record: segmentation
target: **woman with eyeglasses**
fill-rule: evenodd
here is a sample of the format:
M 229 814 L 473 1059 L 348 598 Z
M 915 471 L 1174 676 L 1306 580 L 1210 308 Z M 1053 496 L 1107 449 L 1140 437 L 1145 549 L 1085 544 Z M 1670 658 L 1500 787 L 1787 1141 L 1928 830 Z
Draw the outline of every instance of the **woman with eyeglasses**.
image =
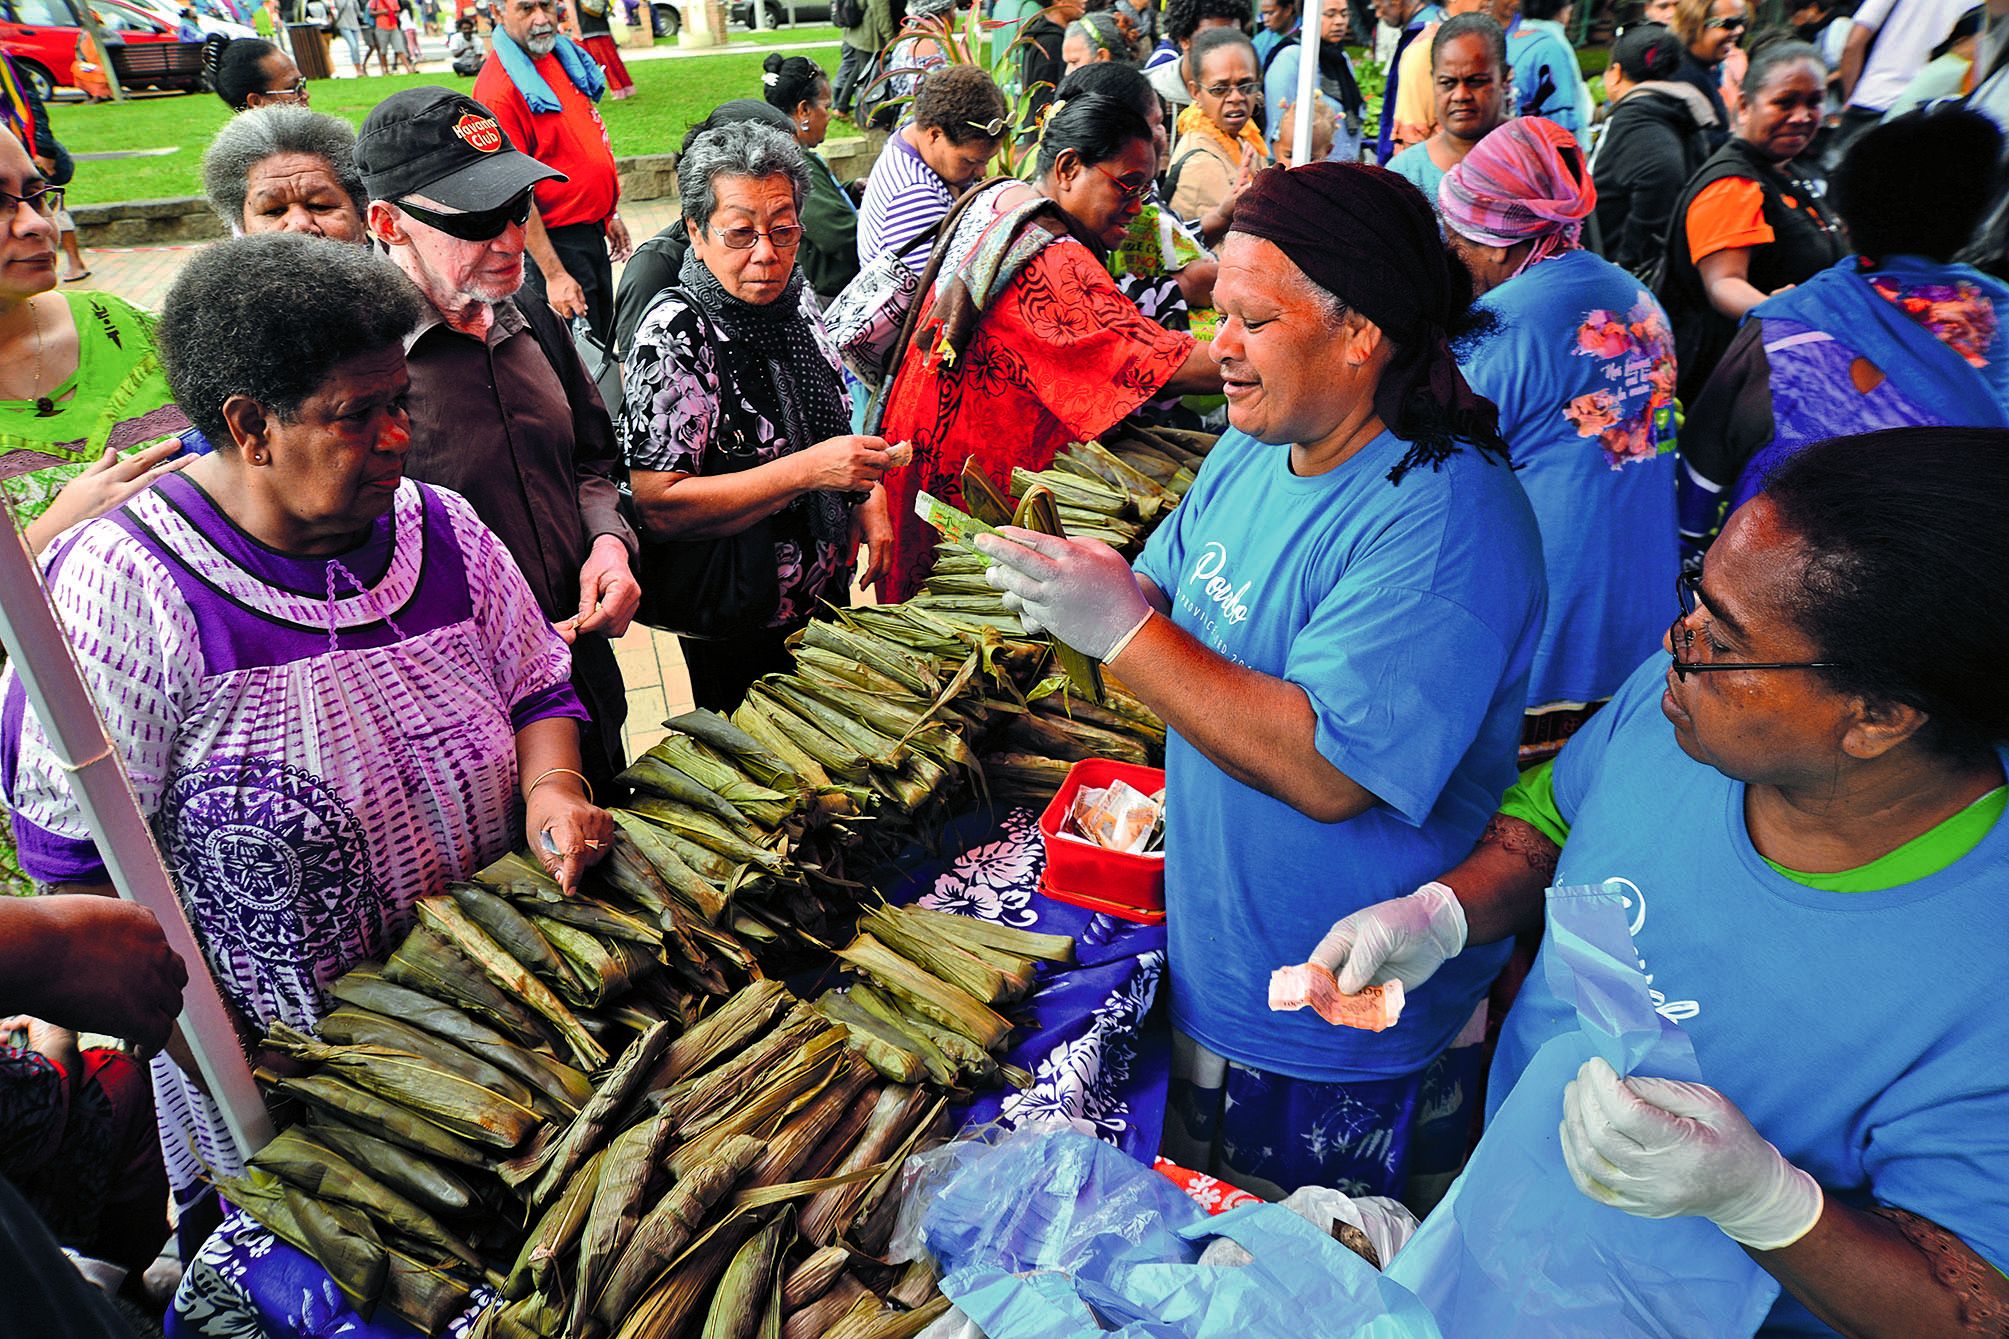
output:
M 810 172 L 798 143 L 769 125 L 741 120 L 694 138 L 678 162 L 678 185 L 690 242 L 675 286 L 663 293 L 636 327 L 624 367 L 625 400 L 619 430 L 645 544 L 641 577 L 657 619 L 679 630 L 696 705 L 725 713 L 736 707 L 754 679 L 791 663 L 784 641 L 824 602 L 847 603 L 858 549 L 869 550 L 862 584 L 878 583 L 888 572 L 890 531 L 881 479 L 890 462 L 885 439 L 851 433 L 849 399 L 798 259 Z M 745 571 L 729 609 L 699 584 L 707 559 L 725 559 L 729 552 Z M 680 599 L 716 606 L 688 609 L 672 623 L 665 612 L 681 608 Z
M 1374 981 L 1425 982 L 1448 957 L 1541 925 L 1545 888 L 1620 881 L 1654 1004 L 1692 1044 L 1702 1083 L 1619 1076 L 1601 1060 L 1589 1061 L 1553 1100 L 1567 1173 L 1581 1192 L 1634 1216 L 1710 1220 L 1783 1287 L 1758 1335 L 1985 1335 L 2009 1303 L 2009 1067 L 2009 1015 L 1999 996 L 2009 968 L 2009 825 L 2003 822 L 2009 731 L 2009 431 L 1911 427 L 1818 443 L 1785 463 L 1728 522 L 1696 579 L 1684 579 L 1663 646 L 1549 764 L 1521 776 L 1468 859 L 1412 895 L 1368 907 L 1338 924 L 1320 951 L 1344 992 Z M 1577 1027 L 1578 1008 L 1548 982 L 1549 943 L 1506 1019 L 1489 1084 L 1495 1108 L 1543 1043 Z M 1636 1268 L 1685 1268 L 1687 1242 L 1665 1261 L 1636 1259 Z
M 1239 29 L 1221 28 L 1198 32 L 1184 59 L 1185 79 L 1193 103 L 1179 114 L 1165 192 L 1175 213 L 1196 225 L 1209 245 L 1219 243 L 1232 224 L 1235 202 L 1255 173 L 1271 161 L 1257 119 L 1262 87 L 1255 47 Z
M 797 143 L 801 146 L 812 184 L 802 208 L 803 233 L 798 260 L 812 290 L 824 301 L 834 299 L 858 272 L 858 205 L 816 149 L 824 142 L 832 115 L 833 98 L 830 80 L 820 66 L 804 57 L 770 53 L 764 61 L 763 92 L 766 102 L 788 117 Z
M 234 111 L 241 112 L 269 105 L 309 106 L 310 99 L 307 82 L 293 60 L 273 43 L 259 38 L 231 39 L 212 35 L 202 51 L 203 63 L 215 93 Z
M 104 513 L 186 463 L 182 433 L 201 449 L 207 447 L 175 404 L 155 351 L 153 317 L 106 292 L 57 289 L 57 215 L 62 206 L 63 188 L 52 186 L 13 134 L 0 133 L 0 458 L 20 452 L 42 461 L 41 467 L 0 482 L 31 548 L 39 552 L 69 526 Z
M 1826 68 L 1815 48 L 1795 40 L 1764 43 L 1753 53 L 1739 88 L 1737 134 L 1712 155 L 1689 183 L 1675 207 L 1660 292 L 1676 331 L 1681 400 L 1690 404 L 1725 353 L 1744 315 L 1767 299 L 1813 277 L 1848 253 L 1844 227 L 1826 202 L 1826 184 L 1797 162 L 1811 145 L 1825 114 Z
M 1748 10 L 1745 0 L 1676 0 L 1670 25 L 1685 45 L 1684 59 L 1671 78 L 1693 86 L 1707 98 L 1716 116 L 1715 126 L 1707 131 L 1711 149 L 1718 147 L 1730 136 L 1731 117 L 1725 99 L 1725 64 L 1748 28 Z
M 886 476 L 894 551 L 881 599 L 904 600 L 918 589 L 932 567 L 935 533 L 912 512 L 918 491 L 961 506 L 963 465 L 972 461 L 1007 495 L 1013 467 L 1044 470 L 1066 442 L 1098 437 L 1145 403 L 1166 395 L 1219 393 L 1222 380 L 1203 343 L 1148 320 L 1122 293 L 1104 266 L 1152 190 L 1158 154 L 1150 126 L 1130 101 L 1092 92 L 1056 103 L 1040 134 L 1034 182 L 999 181 L 981 188 L 937 245 L 946 249 L 934 288 L 918 296 L 919 308 L 887 393 L 881 432 L 888 441 L 913 443 L 913 460 Z

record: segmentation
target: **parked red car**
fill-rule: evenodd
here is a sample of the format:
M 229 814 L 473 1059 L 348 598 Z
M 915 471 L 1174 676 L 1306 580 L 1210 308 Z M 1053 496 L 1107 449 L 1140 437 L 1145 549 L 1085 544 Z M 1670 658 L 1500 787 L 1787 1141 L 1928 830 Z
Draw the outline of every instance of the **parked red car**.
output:
M 69 0 L 0 0 L 0 46 L 46 101 L 58 86 L 76 87 L 74 64 L 79 36 L 84 32 L 80 18 Z M 133 45 L 176 42 L 175 30 L 140 10 L 112 0 L 93 0 L 92 7 L 101 28 Z M 193 75 L 184 78 L 162 78 L 158 86 L 196 90 L 200 78 Z

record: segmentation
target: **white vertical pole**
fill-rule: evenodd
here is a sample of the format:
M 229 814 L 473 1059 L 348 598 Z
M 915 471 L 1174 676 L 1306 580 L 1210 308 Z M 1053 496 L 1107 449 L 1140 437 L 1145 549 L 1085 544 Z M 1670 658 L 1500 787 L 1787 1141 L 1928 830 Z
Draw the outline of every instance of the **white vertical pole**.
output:
M 1294 106 L 1295 120 L 1291 160 L 1295 166 L 1309 162 L 1320 36 L 1322 20 L 1319 10 L 1320 0 L 1300 0 L 1311 9 L 1300 17 L 1300 57 Z
M 243 1159 L 274 1137 L 274 1128 L 240 1049 L 235 1026 L 190 927 L 124 769 L 42 585 L 39 571 L 9 510 L 1 507 L 0 541 L 0 637 L 58 763 L 67 771 L 79 808 L 120 895 L 150 909 L 189 970 L 179 1028 Z

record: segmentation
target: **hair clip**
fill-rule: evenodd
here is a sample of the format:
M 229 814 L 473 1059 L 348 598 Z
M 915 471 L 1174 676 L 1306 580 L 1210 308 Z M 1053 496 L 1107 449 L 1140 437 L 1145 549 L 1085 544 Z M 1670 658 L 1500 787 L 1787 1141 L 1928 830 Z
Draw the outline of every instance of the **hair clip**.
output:
M 1047 127 L 1052 118 L 1060 112 L 1067 104 L 1068 99 L 1056 99 L 1043 108 L 1039 116 L 1039 122 L 1036 142 L 1043 145 Z

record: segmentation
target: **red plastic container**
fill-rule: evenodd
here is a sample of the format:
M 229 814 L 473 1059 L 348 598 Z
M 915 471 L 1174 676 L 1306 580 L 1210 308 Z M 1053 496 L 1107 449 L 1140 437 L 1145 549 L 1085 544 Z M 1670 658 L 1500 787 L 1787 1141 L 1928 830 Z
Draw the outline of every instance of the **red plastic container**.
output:
M 1047 857 L 1040 891 L 1057 900 L 1142 923 L 1159 924 L 1164 920 L 1164 854 L 1160 852 L 1141 855 L 1103 849 L 1085 841 L 1060 835 L 1076 792 L 1084 787 L 1104 787 L 1119 778 L 1147 795 L 1165 787 L 1163 770 L 1106 759 L 1089 759 L 1074 763 L 1063 784 L 1038 821 Z

